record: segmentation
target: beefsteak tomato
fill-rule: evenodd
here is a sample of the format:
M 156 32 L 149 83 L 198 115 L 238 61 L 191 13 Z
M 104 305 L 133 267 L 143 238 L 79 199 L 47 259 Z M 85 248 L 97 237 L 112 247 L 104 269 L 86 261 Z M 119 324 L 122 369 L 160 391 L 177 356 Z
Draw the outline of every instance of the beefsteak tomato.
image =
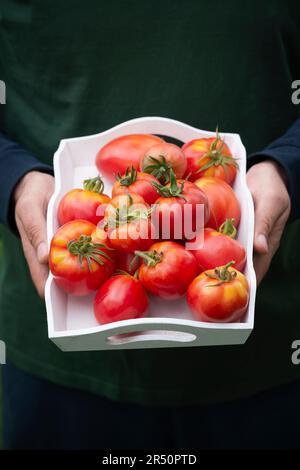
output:
M 203 272 L 193 280 L 188 289 L 187 294 L 187 302 L 195 318 L 200 321 L 211 322 L 233 322 L 238 320 L 245 314 L 249 300 L 249 287 L 248 282 L 245 276 L 237 270 L 232 267 L 233 262 L 227 263 L 227 265 Z
M 186 143 L 182 148 L 187 160 L 186 176 L 189 175 L 189 180 L 194 181 L 203 176 L 215 176 L 224 180 L 229 184 L 233 183 L 237 173 L 238 165 L 237 160 L 233 157 L 229 148 L 226 144 L 217 131 L 216 137 L 208 138 L 195 139 Z
M 111 276 L 115 268 L 115 251 L 109 247 L 107 233 L 90 222 L 83 220 L 74 220 L 60 227 L 53 237 L 51 243 L 49 257 L 49 265 L 55 281 L 62 289 L 68 293 L 79 296 L 86 295 L 99 288 L 100 285 Z
M 63 225 L 68 222 L 77 219 L 84 219 L 96 225 L 103 219 L 106 206 L 110 200 L 110 197 L 103 193 L 104 187 L 103 180 L 99 177 L 85 180 L 83 184 L 84 189 L 74 189 L 66 193 L 59 203 L 57 214 L 59 225 Z
M 138 273 L 139 278 L 144 287 L 153 294 L 164 299 L 177 299 L 184 295 L 189 285 L 198 273 L 198 267 L 197 262 L 194 256 L 182 246 L 174 242 L 159 242 L 153 244 L 148 251 L 144 252 L 139 251 L 135 251 L 136 255 L 142 258 L 143 262 L 140 267 Z

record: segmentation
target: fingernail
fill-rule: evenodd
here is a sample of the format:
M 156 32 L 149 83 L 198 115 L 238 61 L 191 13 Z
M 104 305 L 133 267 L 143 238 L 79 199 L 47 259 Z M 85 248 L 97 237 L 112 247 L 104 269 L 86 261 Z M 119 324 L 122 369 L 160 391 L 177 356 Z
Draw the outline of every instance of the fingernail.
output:
M 266 236 L 263 234 L 259 234 L 256 238 L 257 245 L 258 243 L 267 254 L 268 251 L 268 242 Z
M 38 246 L 37 251 L 37 256 L 38 260 L 40 263 L 44 263 L 47 259 L 48 257 L 48 253 L 47 246 L 45 242 L 41 242 Z

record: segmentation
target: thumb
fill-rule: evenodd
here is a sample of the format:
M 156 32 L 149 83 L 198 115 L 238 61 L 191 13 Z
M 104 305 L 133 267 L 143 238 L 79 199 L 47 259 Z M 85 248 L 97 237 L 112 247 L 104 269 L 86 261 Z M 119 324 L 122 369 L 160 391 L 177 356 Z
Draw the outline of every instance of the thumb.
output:
M 255 207 L 255 220 L 254 243 L 254 250 L 261 254 L 267 254 L 269 249 L 269 236 L 275 223 L 277 219 L 277 212 L 267 199 L 263 199 L 256 202 Z

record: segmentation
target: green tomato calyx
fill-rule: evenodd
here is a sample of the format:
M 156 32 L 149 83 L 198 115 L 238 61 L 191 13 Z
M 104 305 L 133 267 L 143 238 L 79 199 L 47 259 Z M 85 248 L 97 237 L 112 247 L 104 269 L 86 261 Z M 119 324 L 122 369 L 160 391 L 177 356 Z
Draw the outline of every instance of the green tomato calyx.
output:
M 234 224 L 235 220 L 234 218 L 229 219 L 227 218 L 220 226 L 218 230 L 221 233 L 228 236 L 233 239 L 236 238 L 237 232 L 237 230 Z
M 100 175 L 97 176 L 97 177 L 89 179 L 84 180 L 83 184 L 84 190 L 85 190 L 102 194 L 104 189 L 104 184 L 102 179 Z
M 234 280 L 237 276 L 237 272 L 235 271 L 230 271 L 229 269 L 234 263 L 235 265 L 235 261 L 232 260 L 224 266 L 215 268 L 213 274 L 211 273 L 205 272 L 205 275 L 211 279 L 214 279 L 218 281 L 216 284 L 211 284 L 206 287 L 214 287 L 222 285 L 224 283 L 230 282 Z
M 105 264 L 103 260 L 98 256 L 101 256 L 111 261 L 113 259 L 102 249 L 104 248 L 109 250 L 113 249 L 101 243 L 96 243 L 92 242 L 92 237 L 85 235 L 81 235 L 78 239 L 72 240 L 67 245 L 68 250 L 72 255 L 77 256 L 80 264 L 80 267 L 83 268 L 83 260 L 86 259 L 88 267 L 91 272 L 91 264 L 92 260 L 99 264 L 103 266 Z

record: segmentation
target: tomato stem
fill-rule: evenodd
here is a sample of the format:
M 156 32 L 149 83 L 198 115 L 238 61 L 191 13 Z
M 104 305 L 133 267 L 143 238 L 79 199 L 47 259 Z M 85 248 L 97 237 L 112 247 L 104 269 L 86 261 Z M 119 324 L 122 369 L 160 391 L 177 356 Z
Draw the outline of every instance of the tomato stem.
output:
M 233 218 L 229 219 L 227 218 L 220 226 L 218 230 L 221 233 L 228 236 L 233 239 L 235 238 L 237 234 L 237 230 L 234 224 L 235 219 Z
M 135 255 L 141 257 L 146 264 L 148 266 L 152 267 L 156 266 L 159 262 L 161 262 L 163 254 L 158 252 L 155 250 L 151 251 L 134 251 Z
M 160 195 L 167 198 L 170 197 L 178 197 L 184 199 L 186 202 L 186 198 L 182 195 L 182 193 L 184 187 L 185 181 L 184 181 L 180 183 L 182 184 L 178 185 L 175 174 L 172 168 L 171 167 L 169 171 L 170 179 L 170 184 L 169 186 L 165 186 L 155 182 L 152 183 L 152 185 Z
M 153 210 L 153 208 L 148 209 L 146 206 L 141 206 L 133 204 L 129 206 L 125 206 L 118 207 L 114 209 L 114 213 L 106 220 L 105 228 L 115 228 L 121 225 L 128 224 L 135 221 L 144 219 L 145 221 L 149 216 Z
M 224 139 L 221 138 L 218 129 L 217 125 L 216 132 L 216 138 L 212 143 L 208 152 L 203 155 L 203 158 L 209 158 L 209 161 L 195 172 L 196 174 L 204 171 L 214 166 L 222 166 L 227 175 L 228 170 L 228 166 L 233 166 L 238 169 L 239 167 L 237 162 L 234 157 L 229 155 L 223 154 L 223 151 L 225 143 Z
M 128 166 L 127 168 L 124 175 L 121 175 L 119 171 L 116 176 L 116 180 L 120 183 L 121 186 L 129 186 L 135 182 L 137 178 L 137 170 L 132 165 L 131 170 Z
M 96 262 L 101 265 L 105 264 L 103 260 L 98 256 L 101 256 L 111 261 L 113 260 L 106 252 L 102 250 L 103 248 L 111 250 L 113 249 L 101 243 L 96 243 L 92 242 L 91 236 L 81 235 L 78 239 L 72 240 L 68 243 L 67 248 L 71 254 L 78 257 L 81 268 L 83 268 L 83 260 L 86 259 L 88 267 L 91 272 L 91 262 L 92 260 Z
M 104 189 L 104 184 L 102 179 L 99 174 L 97 177 L 89 179 L 84 180 L 83 185 L 84 189 L 88 191 L 96 192 L 97 193 L 102 194 Z
M 142 167 L 142 171 L 146 173 L 151 174 L 157 178 L 157 179 L 162 180 L 165 184 L 169 182 L 170 180 L 170 171 L 172 168 L 172 164 L 168 163 L 164 155 L 159 155 L 158 159 L 150 155 L 146 157 L 153 163 L 151 163 Z
M 237 274 L 238 273 L 234 270 L 235 271 L 229 271 L 229 269 L 234 263 L 235 265 L 235 261 L 232 260 L 224 266 L 218 267 L 214 269 L 214 273 L 213 274 L 206 272 L 205 273 L 206 276 L 212 279 L 219 281 L 215 284 L 211 284 L 206 287 L 214 287 L 222 285 L 224 283 L 230 282 L 234 280 L 236 278 Z

